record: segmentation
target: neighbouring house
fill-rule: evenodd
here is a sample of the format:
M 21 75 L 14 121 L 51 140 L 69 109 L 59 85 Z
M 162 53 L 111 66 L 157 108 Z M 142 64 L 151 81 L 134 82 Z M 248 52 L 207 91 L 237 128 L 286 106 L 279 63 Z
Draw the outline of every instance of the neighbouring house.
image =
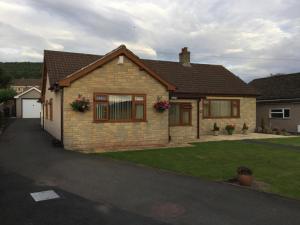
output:
M 300 73 L 296 73 L 294 74 L 280 75 L 276 75 L 264 78 L 256 79 L 250 82 L 250 85 L 257 89 L 260 94 L 257 99 L 257 126 L 260 127 L 264 126 L 267 128 L 282 130 L 283 129 L 289 132 L 296 133 L 296 132 L 300 133 Z
M 10 85 L 11 88 L 13 89 L 19 94 L 33 87 L 40 89 L 41 83 L 41 79 L 29 79 L 21 78 L 19 79 L 14 79 Z
M 96 55 L 45 50 L 42 92 L 42 115 L 41 122 L 44 129 L 57 139 L 61 141 L 66 149 L 85 151 L 101 151 L 131 146 L 162 146 L 167 144 L 170 140 L 176 142 L 185 142 L 199 139 L 203 135 L 212 133 L 213 123 L 217 123 L 224 132 L 225 125 L 232 124 L 236 125 L 236 132 L 240 133 L 244 122 L 248 125 L 250 131 L 254 131 L 256 126 L 256 101 L 257 91 L 243 81 L 221 65 L 194 64 L 190 62 L 190 53 L 185 46 L 179 55 L 179 62 L 141 59 L 123 45 L 104 55 Z M 84 112 L 76 112 L 70 105 L 79 97 L 90 100 L 90 109 Z M 170 109 L 162 112 L 153 107 L 158 102 L 166 104 L 162 101 L 169 101 L 171 105 Z
M 12 104 L 12 108 L 14 108 L 12 115 L 16 116 L 18 118 L 40 118 L 41 108 L 41 104 L 39 101 L 41 94 L 40 88 L 41 84 L 41 79 L 30 79 L 21 78 L 19 79 L 14 79 L 10 85 L 10 89 L 11 88 L 15 90 L 17 94 L 14 98 L 15 98 L 14 104 Z
M 35 87 L 32 87 L 14 97 L 15 98 L 16 116 L 18 118 L 40 118 L 41 116 L 41 105 L 40 101 L 41 95 L 41 91 Z

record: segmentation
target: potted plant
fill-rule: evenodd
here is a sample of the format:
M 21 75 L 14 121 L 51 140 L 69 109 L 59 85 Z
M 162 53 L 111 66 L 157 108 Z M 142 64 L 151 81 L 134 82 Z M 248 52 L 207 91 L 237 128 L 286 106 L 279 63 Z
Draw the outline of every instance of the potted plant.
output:
M 235 125 L 229 124 L 231 125 L 227 125 L 225 128 L 225 129 L 229 135 L 232 135 L 235 129 Z
M 170 108 L 170 104 L 169 102 L 165 100 L 161 100 L 161 98 L 158 98 L 156 103 L 154 105 L 154 109 L 155 107 L 156 111 L 161 113 Z
M 238 167 L 237 172 L 237 176 L 238 176 L 237 178 L 240 185 L 247 186 L 251 186 L 253 181 L 253 178 L 251 169 L 247 168 L 248 167 L 240 166 L 242 167 Z
M 246 123 L 243 124 L 242 132 L 245 136 L 248 132 L 249 127 L 246 125 Z
M 89 100 L 84 97 L 83 97 L 80 95 L 77 96 L 79 97 L 70 104 L 73 110 L 79 112 L 84 112 L 88 110 L 89 110 L 89 106 L 90 104 Z
M 220 127 L 218 127 L 216 123 L 214 123 L 213 130 L 212 129 L 214 136 L 218 136 L 219 135 Z

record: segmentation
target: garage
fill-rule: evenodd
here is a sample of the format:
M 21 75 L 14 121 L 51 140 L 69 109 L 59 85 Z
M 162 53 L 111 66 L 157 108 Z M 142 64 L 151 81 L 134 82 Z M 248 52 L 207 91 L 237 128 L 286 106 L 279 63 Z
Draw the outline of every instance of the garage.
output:
M 31 88 L 16 96 L 15 95 L 16 103 L 16 116 L 19 118 L 40 118 L 41 110 L 41 104 L 39 101 L 41 92 L 38 88 L 33 87 Z
M 22 99 L 22 118 L 40 118 L 41 108 L 41 103 L 38 102 L 38 99 Z

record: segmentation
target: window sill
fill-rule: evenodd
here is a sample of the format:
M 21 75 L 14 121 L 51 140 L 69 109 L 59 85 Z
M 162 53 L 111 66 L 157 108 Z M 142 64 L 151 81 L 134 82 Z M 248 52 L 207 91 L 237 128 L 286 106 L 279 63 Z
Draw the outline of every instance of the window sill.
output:
M 190 125 L 168 125 L 171 127 L 192 127 L 192 124 L 188 124 Z
M 203 117 L 203 119 L 239 119 L 242 117 L 238 116 L 240 117 Z
M 131 121 L 100 121 L 94 120 L 93 123 L 144 123 L 149 122 L 147 120 L 135 121 L 129 120 Z

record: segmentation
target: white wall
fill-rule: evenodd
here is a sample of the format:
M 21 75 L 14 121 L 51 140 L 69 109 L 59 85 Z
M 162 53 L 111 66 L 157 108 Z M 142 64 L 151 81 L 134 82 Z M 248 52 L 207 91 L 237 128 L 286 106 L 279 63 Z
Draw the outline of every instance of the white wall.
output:
M 44 123 L 44 129 L 57 139 L 61 141 L 61 96 L 62 92 L 61 90 L 57 92 L 52 91 L 48 90 L 50 86 L 48 75 L 47 76 L 47 81 L 45 93 L 45 100 L 43 105 L 43 109 L 46 110 L 45 105 L 44 105 L 48 99 L 48 103 L 52 97 L 53 101 L 53 119 L 51 122 L 50 117 L 50 108 L 48 104 L 48 119 L 46 119 L 46 114 L 44 111 L 44 118 L 45 116 Z

